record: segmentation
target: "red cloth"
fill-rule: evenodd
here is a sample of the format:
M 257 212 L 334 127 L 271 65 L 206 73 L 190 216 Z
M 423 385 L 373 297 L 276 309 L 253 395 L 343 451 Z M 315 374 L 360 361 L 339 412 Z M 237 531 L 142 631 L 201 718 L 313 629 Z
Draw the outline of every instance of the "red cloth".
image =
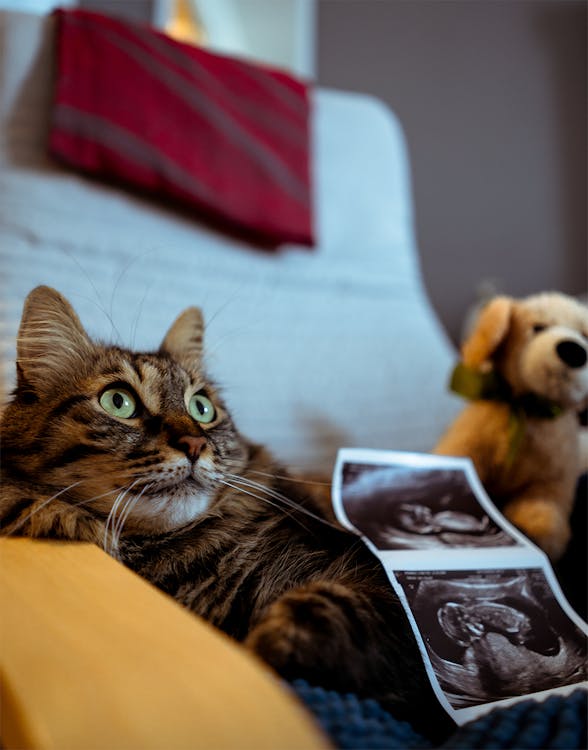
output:
M 274 245 L 285 242 L 313 245 L 311 188 L 309 154 L 309 87 L 284 72 L 215 54 L 175 40 L 144 26 L 81 10 L 57 10 L 57 74 L 49 146 L 52 155 L 91 174 L 122 181 L 152 194 L 173 199 L 198 210 L 198 218 L 206 217 L 255 240 Z

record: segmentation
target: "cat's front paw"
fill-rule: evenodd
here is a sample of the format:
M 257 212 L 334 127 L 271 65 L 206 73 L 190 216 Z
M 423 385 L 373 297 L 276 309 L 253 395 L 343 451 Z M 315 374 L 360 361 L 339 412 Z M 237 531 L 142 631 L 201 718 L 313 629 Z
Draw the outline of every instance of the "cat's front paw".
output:
M 316 676 L 324 681 L 327 674 L 346 673 L 348 679 L 353 670 L 358 642 L 362 642 L 365 635 L 360 617 L 356 617 L 354 622 L 349 622 L 348 611 L 358 605 L 353 593 L 344 586 L 331 583 L 316 583 L 288 592 L 270 606 L 261 620 L 252 630 L 245 641 L 245 645 L 257 654 L 283 676 L 289 679 L 300 677 L 311 679 Z

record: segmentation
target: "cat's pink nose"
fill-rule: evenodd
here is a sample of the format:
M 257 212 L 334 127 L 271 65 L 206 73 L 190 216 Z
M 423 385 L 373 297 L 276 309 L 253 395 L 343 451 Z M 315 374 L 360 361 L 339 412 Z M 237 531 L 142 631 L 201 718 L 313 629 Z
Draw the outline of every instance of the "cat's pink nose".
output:
M 193 462 L 197 460 L 206 443 L 206 438 L 201 436 L 200 437 L 188 435 L 184 435 L 177 440 L 177 445 L 179 449 L 184 451 L 187 457 Z

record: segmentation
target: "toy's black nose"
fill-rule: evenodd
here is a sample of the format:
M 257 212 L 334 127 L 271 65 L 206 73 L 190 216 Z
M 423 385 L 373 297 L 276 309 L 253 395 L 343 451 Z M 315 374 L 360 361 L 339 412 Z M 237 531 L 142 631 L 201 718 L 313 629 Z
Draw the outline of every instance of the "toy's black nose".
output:
M 558 343 L 556 347 L 556 350 L 559 357 L 565 364 L 572 368 L 578 368 L 582 367 L 586 364 L 588 357 L 586 350 L 583 346 L 572 340 L 565 340 Z

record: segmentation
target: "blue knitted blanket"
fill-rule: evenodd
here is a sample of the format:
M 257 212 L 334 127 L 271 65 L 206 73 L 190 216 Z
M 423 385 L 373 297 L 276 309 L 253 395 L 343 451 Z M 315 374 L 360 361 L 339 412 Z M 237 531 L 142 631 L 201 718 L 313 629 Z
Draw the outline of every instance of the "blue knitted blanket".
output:
M 588 748 L 587 725 L 588 691 L 578 689 L 568 696 L 552 696 L 540 703 L 534 700 L 526 700 L 506 708 L 496 709 L 482 717 L 459 728 L 441 746 L 435 746 L 405 722 L 396 719 L 375 701 L 312 686 L 303 680 L 295 680 L 291 684 L 296 694 L 311 711 L 336 748 L 343 750 L 430 750 L 434 747 L 445 750 L 500 750 L 508 748 L 515 750 L 584 750 Z

